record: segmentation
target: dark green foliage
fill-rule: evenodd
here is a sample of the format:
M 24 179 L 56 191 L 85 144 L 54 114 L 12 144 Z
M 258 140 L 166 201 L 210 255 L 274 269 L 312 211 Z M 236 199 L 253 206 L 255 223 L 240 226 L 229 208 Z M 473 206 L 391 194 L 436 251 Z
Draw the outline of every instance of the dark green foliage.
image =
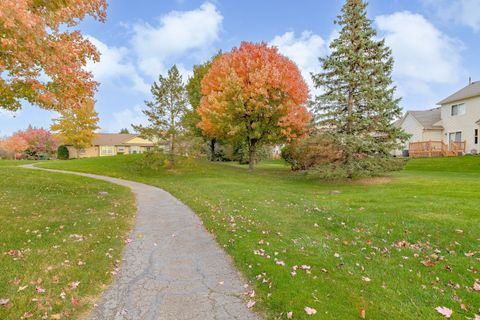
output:
M 388 155 L 398 147 L 400 143 L 406 139 L 406 134 L 392 123 L 401 116 L 400 99 L 395 98 L 395 89 L 391 76 L 394 62 L 389 48 L 385 45 L 385 41 L 376 39 L 377 34 L 366 14 L 367 4 L 361 0 L 347 0 L 342 9 L 342 15 L 338 17 L 336 22 L 341 28 L 339 35 L 330 45 L 332 52 L 328 57 L 320 59 L 323 65 L 324 72 L 313 76 L 315 87 L 324 89 L 324 94 L 317 97 L 314 104 L 319 126 L 325 134 L 329 135 L 341 152 L 341 163 L 348 177 L 352 177 L 357 174 L 356 170 L 366 167 L 365 159 L 373 160 L 379 159 L 378 166 L 366 165 L 373 170 L 382 169 L 389 170 L 388 160 L 393 158 Z
M 57 150 L 57 158 L 60 160 L 65 160 L 69 159 L 69 152 L 68 148 L 64 145 L 60 145 Z
M 202 96 L 201 82 L 210 69 L 215 59 L 221 55 L 221 52 L 219 52 L 207 62 L 199 65 L 195 65 L 193 69 L 193 75 L 189 80 L 186 86 L 187 94 L 191 109 L 186 112 L 182 121 L 187 131 L 187 134 L 203 138 L 208 146 L 207 155 L 208 153 L 210 161 L 217 161 L 220 159 L 216 155 L 215 147 L 219 143 L 215 137 L 209 137 L 204 134 L 202 130 L 197 127 L 197 125 L 201 120 L 200 116 L 197 112 L 197 108 L 199 107 Z
M 122 134 L 129 134 L 130 133 L 128 129 L 129 128 L 122 128 L 119 133 Z
M 172 165 L 174 166 L 176 149 L 176 138 L 183 130 L 182 120 L 187 110 L 187 100 L 185 87 L 183 83 L 182 78 L 175 64 L 168 72 L 168 77 L 160 75 L 158 82 L 154 82 L 151 89 L 153 97 L 153 101 L 145 101 L 147 109 L 142 111 L 148 118 L 149 122 L 149 126 L 135 125 L 131 126 L 142 136 L 158 143 L 160 143 L 168 138 L 170 142 L 169 156 Z
M 137 169 L 150 169 L 156 171 L 166 166 L 166 158 L 164 152 L 160 149 L 155 149 L 157 150 L 153 150 L 145 152 L 143 157 L 136 162 L 135 164 Z

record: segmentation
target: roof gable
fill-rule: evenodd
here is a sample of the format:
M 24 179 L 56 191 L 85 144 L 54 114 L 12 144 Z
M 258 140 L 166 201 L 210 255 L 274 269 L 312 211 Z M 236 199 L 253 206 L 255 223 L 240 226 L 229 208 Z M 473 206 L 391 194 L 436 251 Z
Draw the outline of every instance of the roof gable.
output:
M 399 124 L 400 127 L 409 114 L 412 117 L 425 129 L 429 129 L 433 130 L 438 129 L 442 129 L 444 128 L 440 125 L 441 121 L 441 108 L 437 108 L 428 110 L 420 111 L 407 111 L 405 115 Z
M 480 81 L 476 81 L 478 82 L 472 82 L 472 83 L 453 94 L 438 103 L 439 105 L 443 105 L 454 102 L 480 96 Z
M 92 142 L 93 145 L 105 146 L 109 146 L 120 145 L 133 138 L 137 137 L 137 135 L 133 134 L 123 134 L 103 133 L 97 133 L 94 138 Z

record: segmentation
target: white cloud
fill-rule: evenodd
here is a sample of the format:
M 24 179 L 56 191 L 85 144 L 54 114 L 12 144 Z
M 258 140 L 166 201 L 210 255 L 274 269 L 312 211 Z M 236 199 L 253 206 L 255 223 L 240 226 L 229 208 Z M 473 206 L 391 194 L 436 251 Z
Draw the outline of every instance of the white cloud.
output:
M 190 55 L 200 55 L 204 52 L 211 54 L 211 45 L 218 39 L 221 28 L 223 17 L 214 4 L 206 1 L 200 8 L 190 11 L 181 12 L 173 11 L 161 17 L 158 25 L 153 25 L 146 23 L 133 25 L 133 30 L 134 34 L 132 40 L 132 45 L 138 58 L 138 66 L 145 74 L 155 78 L 160 73 L 164 73 L 167 69 L 166 64 L 169 59 L 175 59 L 188 53 Z
M 102 131 L 107 132 L 119 132 L 123 128 L 127 128 L 131 132 L 133 132 L 131 125 L 141 125 L 139 124 L 145 125 L 149 123 L 146 117 L 142 112 L 142 106 L 138 105 L 132 108 L 126 108 L 122 110 L 117 112 L 113 112 L 111 117 L 108 117 L 109 120 L 102 126 Z
M 457 81 L 462 73 L 463 69 L 461 65 L 461 53 L 463 46 L 459 41 L 450 38 L 437 29 L 421 15 L 408 12 L 398 12 L 391 15 L 379 16 L 375 19 L 380 30 L 384 35 L 388 46 L 392 49 L 395 60 L 395 65 L 394 74 L 400 77 L 409 78 L 432 83 L 453 83 Z
M 280 53 L 286 56 L 296 63 L 301 71 L 306 82 L 309 86 L 312 93 L 316 93 L 311 76 L 311 73 L 317 73 L 321 71 L 321 64 L 318 58 L 326 54 L 327 50 L 327 45 L 323 38 L 309 31 L 304 31 L 297 39 L 294 32 L 287 32 L 282 35 L 276 37 L 268 44 L 278 47 Z
M 101 54 L 100 62 L 96 63 L 89 61 L 86 68 L 93 73 L 96 80 L 102 83 L 109 81 L 117 81 L 123 78 L 128 79 L 134 89 L 142 93 L 149 93 L 149 87 L 138 73 L 134 65 L 129 60 L 129 50 L 124 47 L 110 47 L 94 37 L 88 35 L 88 38 L 95 46 Z
M 427 7 L 433 10 L 438 17 L 446 22 L 453 22 L 472 28 L 475 32 L 480 32 L 480 1 L 478 0 L 422 0 Z
M 451 85 L 457 83 L 465 73 L 461 60 L 462 43 L 445 35 L 421 15 L 405 11 L 383 16 L 378 16 L 375 20 L 381 34 L 385 37 L 386 43 L 392 50 L 395 63 L 393 74 L 398 87 L 398 94 L 407 98 L 411 102 L 426 104 L 433 104 L 440 98 L 435 92 L 434 88 L 443 85 Z M 424 108 L 429 106 L 420 106 Z

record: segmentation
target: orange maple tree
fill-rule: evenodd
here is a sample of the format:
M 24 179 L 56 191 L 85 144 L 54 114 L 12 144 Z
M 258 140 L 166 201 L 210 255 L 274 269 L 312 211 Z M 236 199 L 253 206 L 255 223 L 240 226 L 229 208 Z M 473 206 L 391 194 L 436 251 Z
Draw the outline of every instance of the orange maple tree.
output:
M 202 81 L 202 97 L 200 105 L 197 111 L 202 119 L 197 126 L 203 130 L 208 136 L 247 143 L 249 155 L 249 167 L 253 171 L 256 155 L 256 151 L 259 146 L 266 143 L 277 143 L 297 138 L 303 135 L 311 116 L 306 107 L 308 102 L 308 88 L 297 66 L 289 59 L 279 53 L 276 47 L 269 47 L 264 43 L 256 44 L 243 42 L 240 47 L 222 55 L 215 60 L 210 70 Z
M 87 15 L 101 21 L 105 20 L 107 4 L 106 0 L 0 0 L 0 108 L 11 110 L 18 110 L 21 106 L 21 100 L 25 100 L 40 107 L 59 111 L 65 108 L 73 108 L 82 104 L 85 99 L 92 98 L 97 87 L 97 83 L 93 81 L 91 73 L 83 69 L 88 60 L 98 61 L 99 55 L 92 43 L 83 37 L 79 31 L 70 29 L 75 26 Z

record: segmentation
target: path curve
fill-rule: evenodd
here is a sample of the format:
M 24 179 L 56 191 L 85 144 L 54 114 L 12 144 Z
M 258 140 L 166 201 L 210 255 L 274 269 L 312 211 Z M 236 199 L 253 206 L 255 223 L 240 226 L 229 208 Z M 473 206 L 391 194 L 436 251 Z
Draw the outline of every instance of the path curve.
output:
M 137 204 L 137 213 L 134 229 L 131 236 L 132 242 L 127 245 L 123 253 L 123 261 L 119 272 L 88 318 L 92 320 L 108 319 L 121 320 L 221 320 L 225 319 L 258 320 L 258 316 L 247 308 L 244 298 L 244 282 L 240 274 L 233 266 L 230 258 L 218 245 L 211 234 L 206 231 L 199 218 L 185 205 L 165 191 L 159 188 L 131 181 L 86 173 L 38 168 L 27 164 L 25 168 L 78 175 L 101 180 L 128 187 L 135 193 Z

